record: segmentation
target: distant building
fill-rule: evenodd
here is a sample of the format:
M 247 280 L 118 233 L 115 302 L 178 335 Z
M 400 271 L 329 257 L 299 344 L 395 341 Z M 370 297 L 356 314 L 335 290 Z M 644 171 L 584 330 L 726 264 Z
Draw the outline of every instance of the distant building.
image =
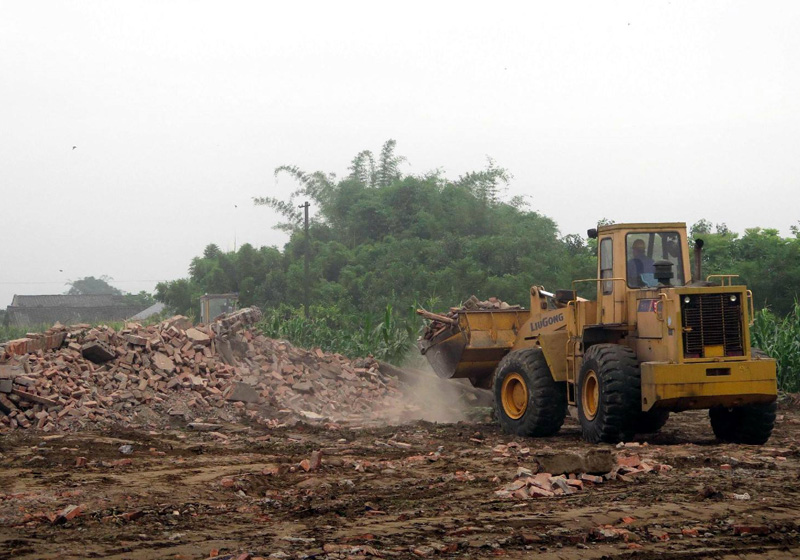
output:
M 139 321 L 147 319 L 162 312 L 166 307 L 165 303 L 158 302 L 136 314 L 128 318 L 133 321 Z
M 126 296 L 116 295 L 15 295 L 10 306 L 6 310 L 6 318 L 10 326 L 26 327 L 40 325 L 51 325 L 57 322 L 67 325 L 78 323 L 93 323 L 105 321 L 123 321 L 136 315 L 148 307 L 142 304 L 132 304 Z

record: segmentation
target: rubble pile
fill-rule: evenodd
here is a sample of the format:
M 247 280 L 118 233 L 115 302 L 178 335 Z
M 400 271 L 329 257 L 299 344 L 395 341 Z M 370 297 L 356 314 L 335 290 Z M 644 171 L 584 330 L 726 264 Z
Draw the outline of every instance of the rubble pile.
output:
M 620 453 L 613 457 L 609 451 L 600 449 L 583 454 L 571 452 L 544 453 L 536 456 L 532 468 L 518 467 L 513 481 L 502 486 L 494 492 L 497 497 L 519 500 L 575 494 L 585 489 L 612 480 L 619 480 L 632 483 L 638 475 L 664 473 L 673 469 L 670 465 L 660 463 L 652 459 L 643 459 L 637 453 Z M 512 441 L 511 445 L 497 445 L 494 450 L 495 455 L 506 456 L 512 451 L 518 456 L 525 456 L 525 449 L 512 449 L 520 447 Z
M 472 295 L 469 299 L 464 302 L 461 307 L 451 307 L 446 315 L 435 314 L 422 309 L 416 310 L 418 314 L 431 321 L 423 333 L 421 338 L 425 340 L 432 340 L 448 330 L 452 330 L 458 323 L 458 315 L 466 311 L 513 310 L 521 310 L 522 306 L 509 304 L 495 297 L 491 297 L 487 300 L 483 301 Z
M 249 327 L 261 320 L 261 311 L 254 307 L 224 315 L 208 325 L 192 326 L 188 318 L 177 316 L 150 327 L 131 322 L 118 332 L 107 326 L 72 325 L 68 327 L 57 325 L 43 334 L 9 342 L 0 351 L 0 429 L 31 428 L 48 431 L 112 425 L 164 425 L 176 417 L 202 425 L 206 419 L 235 422 L 244 414 L 256 422 L 275 423 L 275 418 L 342 419 L 365 415 L 400 393 L 396 379 L 382 375 L 375 361 L 351 361 L 340 355 L 299 349 L 284 341 L 270 340 Z

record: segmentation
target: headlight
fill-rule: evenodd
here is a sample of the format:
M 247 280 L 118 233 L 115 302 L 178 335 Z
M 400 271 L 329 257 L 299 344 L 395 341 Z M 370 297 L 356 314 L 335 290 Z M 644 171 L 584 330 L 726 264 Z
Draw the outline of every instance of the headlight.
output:
M 732 302 L 736 302 L 737 300 L 737 296 L 735 294 L 731 294 L 730 297 L 730 301 Z
M 686 304 L 690 303 L 691 299 L 688 295 L 684 297 L 684 303 Z

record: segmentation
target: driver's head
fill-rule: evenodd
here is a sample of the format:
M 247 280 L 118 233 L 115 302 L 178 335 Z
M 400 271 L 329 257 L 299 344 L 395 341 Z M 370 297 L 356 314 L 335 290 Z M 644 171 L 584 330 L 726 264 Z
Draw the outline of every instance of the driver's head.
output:
M 633 242 L 632 248 L 634 256 L 639 257 L 644 255 L 645 249 L 645 243 L 642 239 L 638 239 Z

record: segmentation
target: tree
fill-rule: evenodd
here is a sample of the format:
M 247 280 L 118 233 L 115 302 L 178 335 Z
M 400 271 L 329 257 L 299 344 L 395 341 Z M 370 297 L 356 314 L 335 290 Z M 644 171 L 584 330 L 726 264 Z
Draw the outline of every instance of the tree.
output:
M 377 178 L 377 173 L 373 153 L 369 150 L 363 150 L 351 162 L 349 178 L 357 182 L 366 187 L 372 188 L 376 186 Z
M 372 151 L 362 150 L 351 160 L 348 175 L 342 178 L 320 171 L 308 173 L 294 166 L 279 166 L 275 175 L 288 175 L 299 184 L 287 199 L 255 199 L 280 211 L 290 239 L 281 250 L 274 247 L 255 248 L 245 243 L 237 252 L 224 252 L 212 245 L 192 261 L 186 285 L 164 285 L 157 296 L 163 301 L 180 302 L 187 309 L 196 309 L 195 299 L 204 292 L 237 291 L 243 304 L 255 304 L 265 308 L 296 308 L 302 301 L 304 239 L 300 225 L 299 201 L 310 200 L 316 213 L 310 225 L 311 236 L 309 282 L 312 302 L 332 313 L 353 319 L 350 324 L 383 313 L 387 306 L 403 310 L 418 301 L 435 301 L 453 305 L 473 294 L 483 297 L 497 296 L 511 303 L 528 304 L 529 287 L 536 283 L 551 291 L 570 288 L 574 279 L 594 278 L 597 272 L 597 241 L 575 234 L 561 235 L 554 220 L 529 209 L 520 199 L 507 200 L 503 192 L 513 176 L 490 159 L 483 169 L 465 173 L 452 181 L 439 170 L 420 175 L 404 175 L 394 140 L 388 140 L 377 158 Z M 757 306 L 770 305 L 778 314 L 788 308 L 800 283 L 800 238 L 786 240 L 767 230 L 748 232 L 742 239 L 723 225 L 701 220 L 690 229 L 693 236 L 703 235 L 705 274 L 737 274 L 755 289 Z M 594 298 L 594 283 L 583 283 L 577 286 L 581 296 Z M 598 225 L 614 224 L 612 220 L 600 217 Z
M 109 295 L 123 295 L 122 291 L 114 287 L 108 283 L 114 279 L 104 275 L 99 278 L 91 276 L 68 282 L 70 289 L 65 293 L 69 295 L 96 295 L 100 294 Z
M 399 165 L 404 162 L 406 158 L 401 156 L 396 156 L 394 152 L 396 145 L 396 140 L 390 139 L 384 143 L 381 152 L 377 171 L 376 184 L 377 187 L 387 187 L 397 180 L 401 179 L 401 174 L 399 170 Z
M 300 183 L 300 187 L 292 192 L 288 200 L 281 200 L 274 197 L 253 197 L 254 204 L 268 206 L 284 217 L 285 221 L 273 227 L 288 232 L 295 232 L 301 229 L 301 224 L 304 216 L 298 204 L 300 198 L 313 201 L 318 205 L 322 205 L 328 202 L 333 195 L 336 184 L 334 174 L 326 174 L 320 171 L 309 173 L 304 172 L 296 166 L 290 165 L 283 165 L 275 169 L 274 174 L 277 178 L 280 174 L 288 174 Z
M 173 312 L 189 316 L 195 315 L 199 309 L 199 297 L 202 295 L 195 283 L 188 279 L 180 279 L 175 281 L 165 282 L 161 282 L 156 285 L 156 292 L 155 296 L 157 300 L 167 305 Z

